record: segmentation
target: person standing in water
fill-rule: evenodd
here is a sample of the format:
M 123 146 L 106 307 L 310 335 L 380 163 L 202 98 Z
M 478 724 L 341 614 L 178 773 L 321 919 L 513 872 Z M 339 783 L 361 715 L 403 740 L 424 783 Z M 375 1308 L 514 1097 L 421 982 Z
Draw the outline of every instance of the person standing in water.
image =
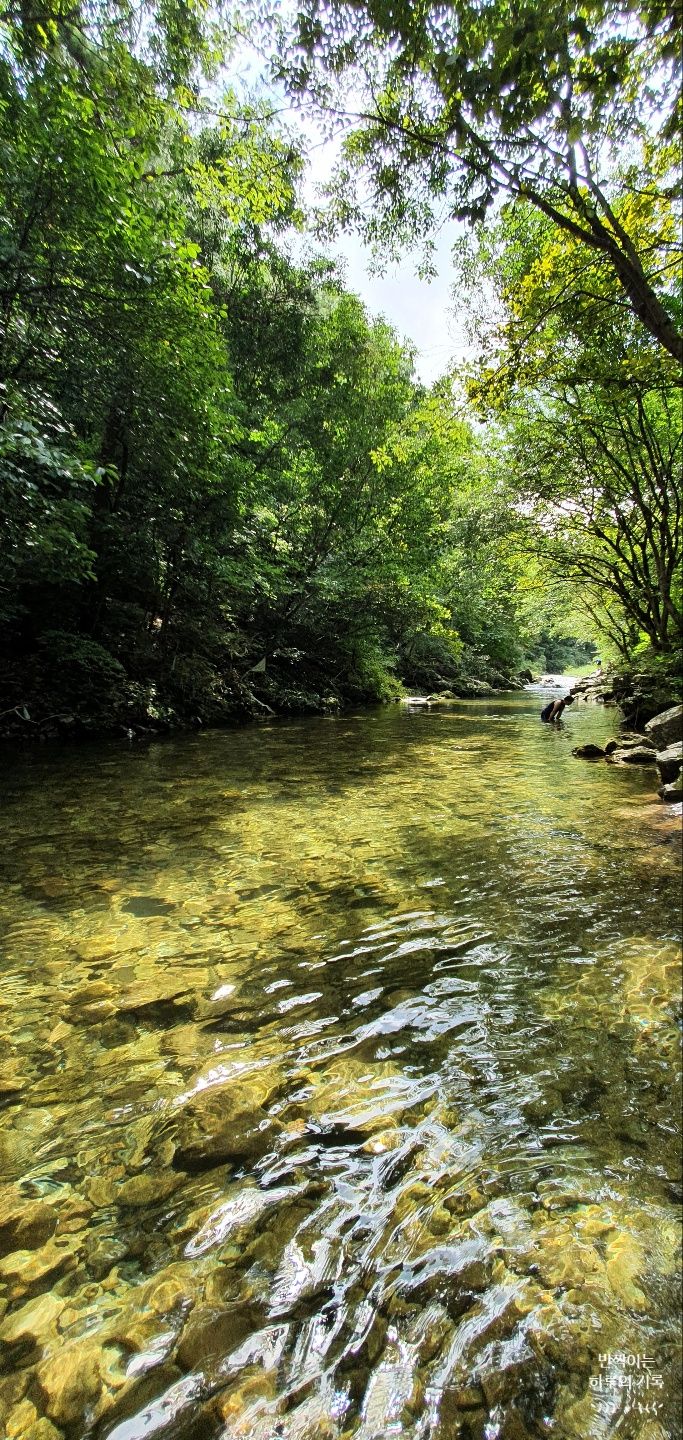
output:
M 542 711 L 540 717 L 542 721 L 547 722 L 555 721 L 560 719 L 566 706 L 572 704 L 574 700 L 574 696 L 570 694 L 563 698 L 548 703 Z

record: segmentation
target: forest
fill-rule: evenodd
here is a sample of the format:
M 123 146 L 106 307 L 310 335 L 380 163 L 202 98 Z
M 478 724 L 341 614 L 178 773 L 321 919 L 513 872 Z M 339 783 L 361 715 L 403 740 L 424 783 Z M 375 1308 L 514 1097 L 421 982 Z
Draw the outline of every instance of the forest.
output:
M 300 8 L 215 9 L 195 0 L 136 5 L 120 0 L 7 0 L 0 18 L 0 307 L 0 730 L 11 737 L 213 725 L 271 713 L 311 713 L 398 696 L 404 688 L 466 695 L 519 683 L 519 673 L 585 665 L 599 652 L 621 670 L 674 676 L 680 622 L 681 310 L 676 7 L 661 2 L 460 0 L 448 7 L 304 0 Z M 454 302 L 471 339 L 471 358 L 429 388 L 417 380 L 411 346 L 361 304 L 328 254 L 330 236 L 353 229 L 382 257 L 408 250 L 428 272 L 436 232 L 452 226 Z M 337 167 L 316 210 L 304 198 L 308 147 L 302 114 L 337 138 Z M 255 50 L 269 85 L 230 82 L 246 45 Z
M 680 882 L 682 785 L 680 0 L 13 0 L 0 0 L 0 1436 L 11 1440 L 681 1440 Z

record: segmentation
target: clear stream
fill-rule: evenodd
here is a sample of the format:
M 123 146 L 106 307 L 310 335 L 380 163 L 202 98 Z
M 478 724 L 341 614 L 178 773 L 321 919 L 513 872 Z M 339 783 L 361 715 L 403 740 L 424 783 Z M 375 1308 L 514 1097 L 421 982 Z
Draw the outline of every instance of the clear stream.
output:
M 528 692 L 429 711 L 400 708 L 133 744 L 122 742 L 3 756 L 0 1042 L 0 1433 L 14 1440 L 233 1440 L 386 1440 L 517 1440 L 544 1435 L 561 1440 L 663 1440 L 678 1435 L 679 999 L 679 826 L 656 797 L 653 771 L 574 760 L 571 746 L 615 733 L 619 712 L 576 706 L 560 729 L 539 724 L 540 696 Z

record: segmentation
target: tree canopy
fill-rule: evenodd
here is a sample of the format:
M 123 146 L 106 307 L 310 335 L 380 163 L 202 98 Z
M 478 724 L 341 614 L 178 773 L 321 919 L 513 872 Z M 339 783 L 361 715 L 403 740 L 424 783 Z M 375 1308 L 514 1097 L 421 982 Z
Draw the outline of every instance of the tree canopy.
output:
M 0 135 L 5 163 L 0 184 L 0 705 L 4 730 L 106 729 L 214 722 L 284 710 L 317 710 L 396 694 L 402 684 L 472 693 L 484 684 L 509 685 L 520 668 L 560 652 L 582 606 L 587 636 L 608 635 L 625 656 L 644 644 L 668 654 L 681 609 L 676 580 L 680 427 L 674 362 L 676 198 L 671 181 L 671 117 L 654 90 L 674 61 L 668 15 L 633 11 L 631 30 L 604 4 L 582 12 L 525 12 L 513 21 L 500 2 L 441 10 L 332 7 L 303 10 L 283 52 L 290 85 L 311 87 L 329 109 L 340 73 L 354 61 L 353 85 L 369 82 L 375 99 L 346 145 L 346 165 L 369 167 L 375 185 L 369 233 L 388 246 L 390 233 L 426 233 L 437 205 L 480 222 L 459 264 L 481 356 L 469 375 L 447 376 L 430 390 L 416 380 L 412 350 L 383 319 L 370 316 L 325 253 L 295 260 L 291 238 L 308 224 L 300 196 L 304 162 L 300 138 L 272 114 L 272 103 L 226 88 L 223 69 L 239 25 L 231 14 L 171 1 L 140 10 L 120 3 L 7 7 L 0 17 Z M 338 218 L 352 219 L 357 202 L 345 182 Z M 648 123 L 660 128 L 658 143 L 645 143 Z M 650 310 L 640 313 L 635 274 Z
M 675 645 L 681 621 L 679 580 L 681 501 L 681 394 L 669 367 L 623 303 L 616 282 L 601 284 L 573 241 L 536 213 L 517 207 L 481 232 L 473 249 L 461 248 L 461 284 L 489 293 L 488 317 L 473 316 L 480 349 L 469 383 L 470 398 L 500 427 L 507 463 L 507 492 L 519 518 L 520 541 L 553 575 L 570 580 L 597 626 L 609 637 L 622 659 L 628 659 L 643 635 L 654 653 L 668 653 Z M 640 221 L 644 235 L 648 216 L 645 208 Z
M 411 353 L 384 321 L 371 319 L 325 259 L 296 264 L 288 255 L 288 235 L 303 222 L 297 192 L 302 160 L 293 136 L 273 123 L 264 104 L 202 92 L 198 77 L 212 62 L 213 29 L 201 9 L 150 9 L 138 31 L 133 10 L 104 7 L 5 14 L 0 123 L 5 161 L 0 192 L 0 363 L 0 608 L 3 624 L 2 704 L 15 730 L 49 722 L 104 727 L 220 720 L 275 708 L 317 709 L 345 698 L 382 698 L 398 687 L 400 666 L 411 637 L 444 627 L 440 574 L 453 494 L 465 480 L 477 446 L 468 427 L 454 418 L 447 394 L 429 395 L 414 378 Z
M 529 203 L 588 252 L 598 270 L 616 277 L 623 296 L 646 331 L 674 358 L 683 359 L 680 318 L 671 262 L 662 268 L 659 253 L 639 243 L 638 218 L 623 201 L 630 192 L 644 197 L 656 215 L 658 199 L 680 194 L 676 142 L 680 103 L 676 8 L 657 4 L 624 6 L 611 0 L 574 4 L 561 0 L 542 6 L 498 0 L 457 0 L 445 6 L 388 3 L 384 0 L 306 0 L 299 17 L 298 43 L 290 47 L 283 71 L 295 93 L 313 91 L 322 107 L 343 119 L 347 132 L 337 194 L 340 219 L 360 224 L 379 244 L 398 234 L 428 236 L 443 216 L 480 222 L 502 197 Z

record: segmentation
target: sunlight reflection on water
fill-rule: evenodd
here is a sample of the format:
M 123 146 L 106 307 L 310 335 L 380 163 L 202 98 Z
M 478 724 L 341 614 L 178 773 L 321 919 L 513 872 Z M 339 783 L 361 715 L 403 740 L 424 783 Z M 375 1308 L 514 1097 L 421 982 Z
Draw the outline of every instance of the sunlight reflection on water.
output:
M 576 761 L 571 746 L 614 733 L 617 712 L 585 706 L 554 730 L 538 723 L 539 696 L 526 693 L 434 711 L 403 708 L 121 746 L 114 744 L 20 755 L 4 776 L 0 1105 L 0 1361 L 0 1422 L 16 1427 L 27 1404 L 69 1439 L 162 1437 L 439 1437 L 545 1435 L 544 1414 L 562 1437 L 640 1436 L 644 1422 L 623 1386 L 600 1393 L 601 1354 L 641 1354 L 662 1378 L 661 1434 L 675 1434 L 678 909 L 677 854 L 651 772 Z

